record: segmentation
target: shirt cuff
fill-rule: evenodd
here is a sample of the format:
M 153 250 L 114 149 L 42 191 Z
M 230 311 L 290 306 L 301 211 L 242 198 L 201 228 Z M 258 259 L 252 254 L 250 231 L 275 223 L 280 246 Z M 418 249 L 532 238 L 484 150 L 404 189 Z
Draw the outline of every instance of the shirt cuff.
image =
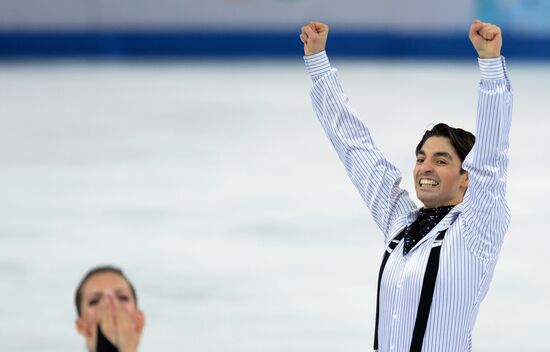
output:
M 478 61 L 481 75 L 481 79 L 488 80 L 497 80 L 505 78 L 505 57 L 501 56 L 497 58 L 490 58 L 484 59 L 478 58 Z
M 314 82 L 322 76 L 326 74 L 331 71 L 331 68 L 329 60 L 326 54 L 326 51 L 323 51 L 316 54 L 305 56 L 304 57 L 305 64 L 308 72 Z

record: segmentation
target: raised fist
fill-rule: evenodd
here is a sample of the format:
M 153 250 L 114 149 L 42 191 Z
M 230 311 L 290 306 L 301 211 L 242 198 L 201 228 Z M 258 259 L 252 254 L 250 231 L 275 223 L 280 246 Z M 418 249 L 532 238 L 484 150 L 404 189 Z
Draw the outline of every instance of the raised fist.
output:
M 469 37 L 480 58 L 495 58 L 500 56 L 500 52 L 502 45 L 502 37 L 500 28 L 498 26 L 488 23 L 482 22 L 476 19 L 472 23 L 470 28 Z
M 327 39 L 329 29 L 327 25 L 323 23 L 311 21 L 308 25 L 302 27 L 301 30 L 300 38 L 304 45 L 304 53 L 306 56 L 315 54 L 324 51 Z

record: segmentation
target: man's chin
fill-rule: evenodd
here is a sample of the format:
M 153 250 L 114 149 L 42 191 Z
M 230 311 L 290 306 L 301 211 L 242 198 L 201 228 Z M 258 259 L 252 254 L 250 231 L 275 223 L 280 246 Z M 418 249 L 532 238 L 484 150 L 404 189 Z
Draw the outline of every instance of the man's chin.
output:
M 425 208 L 430 208 L 434 207 L 434 204 L 437 204 L 437 199 L 436 199 L 433 197 L 427 197 L 424 195 L 423 194 L 419 195 L 417 193 L 417 197 L 421 203 L 422 203 Z

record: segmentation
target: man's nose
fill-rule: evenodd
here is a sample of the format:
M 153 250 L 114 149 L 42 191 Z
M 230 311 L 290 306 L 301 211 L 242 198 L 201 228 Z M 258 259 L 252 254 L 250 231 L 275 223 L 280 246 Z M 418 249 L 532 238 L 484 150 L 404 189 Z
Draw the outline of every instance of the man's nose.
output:
M 430 162 L 426 160 L 421 164 L 420 171 L 422 173 L 431 173 L 433 170 L 433 166 Z

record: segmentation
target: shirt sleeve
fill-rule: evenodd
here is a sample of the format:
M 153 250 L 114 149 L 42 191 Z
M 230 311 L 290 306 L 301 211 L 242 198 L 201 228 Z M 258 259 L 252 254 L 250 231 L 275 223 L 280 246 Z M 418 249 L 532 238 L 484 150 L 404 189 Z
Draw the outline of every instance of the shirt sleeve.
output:
M 331 67 L 325 51 L 317 54 L 304 57 L 307 69 L 314 83 L 310 93 L 314 111 L 344 166 L 351 180 L 359 192 L 372 214 L 375 221 L 388 240 L 392 224 L 399 216 L 417 209 L 407 192 L 399 187 L 401 180 L 401 175 L 398 169 L 384 157 L 376 146 L 366 125 L 360 120 L 352 109 L 340 83 L 336 69 Z
M 469 172 L 469 184 L 462 205 L 462 225 L 465 230 L 463 234 L 470 250 L 478 257 L 488 260 L 493 259 L 497 256 L 510 221 L 510 211 L 505 198 L 508 160 L 509 139 L 512 113 L 512 91 L 505 63 L 504 57 L 492 59 L 479 59 L 481 78 L 478 101 L 476 129 L 476 140 L 474 146 L 463 162 L 463 169 Z

